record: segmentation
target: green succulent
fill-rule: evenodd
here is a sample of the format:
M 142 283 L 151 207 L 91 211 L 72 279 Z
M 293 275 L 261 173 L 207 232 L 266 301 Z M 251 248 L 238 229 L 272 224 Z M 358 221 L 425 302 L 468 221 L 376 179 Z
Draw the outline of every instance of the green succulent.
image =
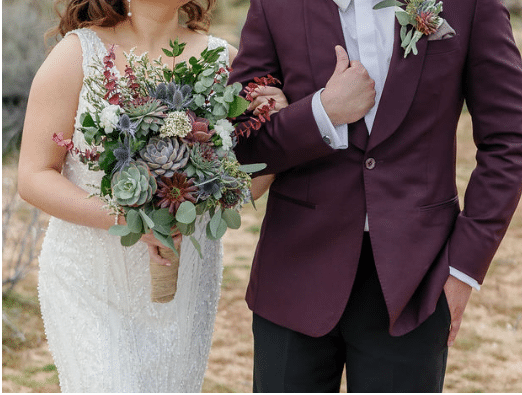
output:
M 134 207 L 140 206 L 150 201 L 157 188 L 157 184 L 154 177 L 150 173 L 149 169 L 145 163 L 141 161 L 133 161 L 126 167 L 113 175 L 111 183 L 114 198 L 119 205 Z
M 149 100 L 141 104 L 131 104 L 126 108 L 126 112 L 129 116 L 131 120 L 137 123 L 136 133 L 136 137 L 140 137 L 148 135 L 150 131 L 154 132 L 158 132 L 161 127 L 164 123 L 165 113 L 167 107 L 162 105 L 158 100 Z

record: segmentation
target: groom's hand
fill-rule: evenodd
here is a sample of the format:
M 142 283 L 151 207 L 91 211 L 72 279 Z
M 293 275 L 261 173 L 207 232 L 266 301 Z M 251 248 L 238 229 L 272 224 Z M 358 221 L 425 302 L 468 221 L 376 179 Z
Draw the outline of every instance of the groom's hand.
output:
M 450 275 L 444 286 L 444 290 L 448 304 L 451 316 L 451 325 L 447 343 L 449 348 L 453 345 L 462 321 L 463 314 L 471 293 L 472 287 L 469 285 L 459 280 L 455 277 Z
M 348 55 L 342 46 L 337 45 L 335 48 L 337 59 L 336 67 L 325 88 L 321 94 L 321 101 L 325 110 L 331 121 L 334 125 L 338 125 L 356 122 L 365 116 L 375 103 L 375 83 L 370 77 L 367 71 L 359 61 L 354 61 L 350 62 Z

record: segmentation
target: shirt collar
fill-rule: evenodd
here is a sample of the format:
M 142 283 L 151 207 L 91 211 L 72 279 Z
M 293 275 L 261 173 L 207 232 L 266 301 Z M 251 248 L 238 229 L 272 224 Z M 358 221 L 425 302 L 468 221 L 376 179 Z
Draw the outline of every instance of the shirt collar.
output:
M 352 0 L 333 0 L 337 5 L 343 12 L 346 11 L 346 10 L 350 4 Z

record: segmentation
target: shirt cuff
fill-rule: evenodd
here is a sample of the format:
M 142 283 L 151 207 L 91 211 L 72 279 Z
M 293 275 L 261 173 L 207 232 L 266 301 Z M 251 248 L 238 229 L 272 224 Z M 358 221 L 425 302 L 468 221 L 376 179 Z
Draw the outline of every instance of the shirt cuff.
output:
M 348 125 L 345 124 L 334 126 L 328 116 L 324 108 L 320 99 L 320 93 L 325 89 L 322 89 L 315 93 L 312 99 L 312 112 L 320 132 L 324 141 L 334 149 L 344 149 L 348 148 Z
M 469 285 L 478 291 L 480 290 L 480 284 L 474 279 L 460 271 L 450 266 L 449 268 L 450 270 L 450 275 L 465 283 Z

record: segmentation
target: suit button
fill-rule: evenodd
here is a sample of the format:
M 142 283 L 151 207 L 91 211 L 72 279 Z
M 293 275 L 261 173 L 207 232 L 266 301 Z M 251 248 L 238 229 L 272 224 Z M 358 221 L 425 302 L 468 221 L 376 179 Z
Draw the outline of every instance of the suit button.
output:
M 324 135 L 326 136 L 323 136 L 323 140 L 326 144 L 330 145 L 331 144 L 331 140 L 328 136 Z
M 367 158 L 365 162 L 365 167 L 369 170 L 371 170 L 375 168 L 376 164 L 376 160 L 373 158 Z

